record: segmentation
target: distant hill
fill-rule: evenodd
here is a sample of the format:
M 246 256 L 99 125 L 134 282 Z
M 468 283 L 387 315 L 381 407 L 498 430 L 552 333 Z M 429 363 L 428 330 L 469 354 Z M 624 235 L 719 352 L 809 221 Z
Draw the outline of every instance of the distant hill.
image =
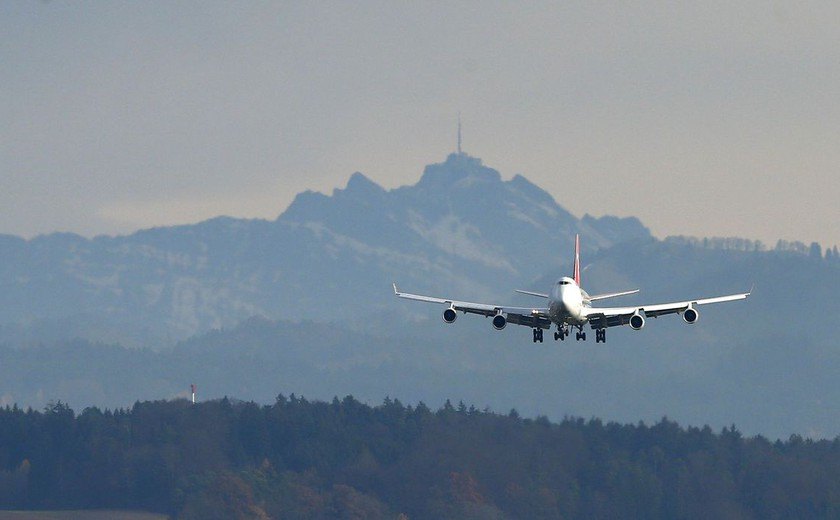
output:
M 651 321 L 642 331 L 610 330 L 608 344 L 561 342 L 532 345 L 527 328 L 511 327 L 497 333 L 485 319 L 464 317 L 449 326 L 440 321 L 438 307 L 393 301 L 418 315 L 416 321 L 377 326 L 366 332 L 309 321 L 295 323 L 254 317 L 235 327 L 203 334 L 158 351 L 76 341 L 26 348 L 0 347 L 0 405 L 45 406 L 49 401 L 63 400 L 80 409 L 93 404 L 112 408 L 131 405 L 140 395 L 161 398 L 186 397 L 189 384 L 198 383 L 200 401 L 227 395 L 269 403 L 277 393 L 297 393 L 324 400 L 347 392 L 371 403 L 393 394 L 414 403 L 461 399 L 497 410 L 516 408 L 527 417 L 543 414 L 558 420 L 568 414 L 625 421 L 654 421 L 665 415 L 691 425 L 709 424 L 716 428 L 734 424 L 747 433 L 785 439 L 792 432 L 816 438 L 834 438 L 840 431 L 840 388 L 836 383 L 840 365 L 835 326 L 819 315 L 801 317 L 802 329 L 778 317 L 795 315 L 801 300 L 788 297 L 803 280 L 790 272 L 825 280 L 827 285 L 811 295 L 829 302 L 823 309 L 828 317 L 839 310 L 828 296 L 837 290 L 837 266 L 789 253 L 696 249 L 690 244 L 651 241 L 646 247 L 628 245 L 634 255 L 649 260 L 656 272 L 623 270 L 629 252 L 617 246 L 592 257 L 588 277 L 615 281 L 617 287 L 633 287 L 636 279 L 653 284 L 660 276 L 675 281 L 667 287 L 655 287 L 653 297 L 721 290 L 737 280 L 704 282 L 703 275 L 732 270 L 742 276 L 755 275 L 756 292 L 748 302 L 703 309 L 700 322 L 690 327 L 674 316 Z

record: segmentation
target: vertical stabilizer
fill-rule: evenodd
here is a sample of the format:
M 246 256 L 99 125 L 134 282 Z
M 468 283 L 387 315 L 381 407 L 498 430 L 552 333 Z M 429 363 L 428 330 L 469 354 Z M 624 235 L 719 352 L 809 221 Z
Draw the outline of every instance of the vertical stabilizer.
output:
M 576 234 L 575 239 L 575 246 L 574 269 L 574 273 L 573 277 L 577 285 L 580 286 L 580 255 L 579 236 L 580 235 Z

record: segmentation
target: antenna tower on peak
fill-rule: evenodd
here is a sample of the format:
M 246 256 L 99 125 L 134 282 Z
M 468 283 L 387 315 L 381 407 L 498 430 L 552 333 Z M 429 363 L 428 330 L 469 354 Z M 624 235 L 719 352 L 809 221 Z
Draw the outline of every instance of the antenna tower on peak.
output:
M 458 126 L 457 147 L 457 151 L 458 155 L 462 155 L 462 146 L 461 125 L 461 114 L 459 111 L 458 116 Z

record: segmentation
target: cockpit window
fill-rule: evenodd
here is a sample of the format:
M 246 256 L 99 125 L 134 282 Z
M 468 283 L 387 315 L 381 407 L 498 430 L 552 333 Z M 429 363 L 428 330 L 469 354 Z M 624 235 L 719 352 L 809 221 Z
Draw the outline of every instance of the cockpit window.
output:
M 569 284 L 569 281 L 565 280 L 561 280 L 557 283 L 560 285 L 565 285 Z

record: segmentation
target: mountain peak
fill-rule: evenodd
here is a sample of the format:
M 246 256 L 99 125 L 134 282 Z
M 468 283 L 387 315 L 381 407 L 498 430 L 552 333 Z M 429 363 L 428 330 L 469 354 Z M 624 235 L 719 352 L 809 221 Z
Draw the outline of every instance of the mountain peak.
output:
M 386 192 L 383 188 L 360 172 L 355 172 L 350 177 L 344 190 L 343 191 L 347 193 L 362 194 L 377 194 Z
M 481 159 L 470 156 L 465 153 L 452 153 L 447 157 L 446 162 L 429 165 L 425 168 L 423 176 L 417 185 L 418 187 L 447 188 L 465 181 L 478 181 L 501 182 L 501 175 L 497 170 L 484 166 Z
M 456 167 L 466 165 L 481 167 L 483 166 L 482 160 L 479 158 L 471 156 L 469 154 L 462 152 L 453 152 L 448 155 L 446 160 L 443 164 L 454 166 Z

